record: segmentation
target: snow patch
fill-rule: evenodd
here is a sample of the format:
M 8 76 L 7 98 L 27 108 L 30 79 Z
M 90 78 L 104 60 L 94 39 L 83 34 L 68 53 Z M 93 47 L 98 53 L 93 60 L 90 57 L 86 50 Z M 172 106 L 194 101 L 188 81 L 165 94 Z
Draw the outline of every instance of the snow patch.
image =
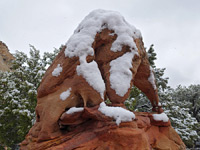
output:
M 82 107 L 78 107 L 80 108 L 75 107 L 71 107 L 67 112 L 66 110 L 66 114 L 73 114 L 74 113 L 83 111 L 85 109 Z
M 111 33 L 108 35 L 113 36 L 115 35 L 115 33 Z
M 45 71 L 41 69 L 41 70 L 38 71 L 37 75 L 41 76 L 44 75 Z
M 165 113 L 160 113 L 162 114 L 153 114 L 153 119 L 157 121 L 159 121 L 168 122 L 169 118 L 168 117 Z
M 127 110 L 121 107 L 113 107 L 105 106 L 107 105 L 103 102 L 99 105 L 101 106 L 97 109 L 106 116 L 114 118 L 116 120 L 116 124 L 119 126 L 120 123 L 123 122 L 129 122 L 133 120 L 134 118 L 135 120 L 135 116 L 134 113 Z
M 94 61 L 93 61 L 89 63 L 88 64 L 85 60 L 84 62 L 85 59 L 82 59 L 81 61 L 82 63 L 78 66 L 77 66 L 76 70 L 78 75 L 80 76 L 81 75 L 85 78 L 89 85 L 93 87 L 96 91 L 100 93 L 101 98 L 104 99 L 105 84 L 103 79 L 102 78 L 100 71 L 96 62 Z
M 62 68 L 59 63 L 56 68 L 53 70 L 52 75 L 53 76 L 54 76 L 58 77 L 62 71 Z
M 155 77 L 154 76 L 153 69 L 150 65 L 150 75 L 148 79 L 148 80 L 152 85 L 155 91 L 157 88 L 155 82 Z
M 137 54 L 136 52 L 132 51 L 133 52 L 128 52 L 126 53 L 122 56 L 116 59 L 111 61 L 110 64 L 110 80 L 111 88 L 115 90 L 116 94 L 117 94 L 122 97 L 125 95 L 130 87 L 130 85 L 132 78 L 132 73 L 130 69 L 132 68 L 132 59 L 133 59 L 135 54 Z
M 116 35 L 117 33 L 117 38 L 113 43 L 111 49 L 113 52 L 121 51 L 123 45 L 127 45 L 128 46 L 133 50 L 137 50 L 136 44 L 135 43 L 133 39 L 135 39 L 141 37 L 141 34 L 139 30 L 138 30 L 133 26 L 128 23 L 120 13 L 113 11 L 109 11 L 100 9 L 92 11 L 88 16 L 87 15 L 84 19 L 79 25 L 77 29 L 75 30 L 73 35 L 70 38 L 66 44 L 65 55 L 65 56 L 70 57 L 79 56 L 79 57 L 86 54 L 86 56 L 90 55 L 94 55 L 94 51 L 92 47 L 92 44 L 94 41 L 96 33 L 102 31 L 102 29 L 108 28 L 109 30 L 113 30 Z
M 70 96 L 71 88 L 70 88 L 66 91 L 61 93 L 60 95 L 60 99 L 64 101 L 65 100 Z

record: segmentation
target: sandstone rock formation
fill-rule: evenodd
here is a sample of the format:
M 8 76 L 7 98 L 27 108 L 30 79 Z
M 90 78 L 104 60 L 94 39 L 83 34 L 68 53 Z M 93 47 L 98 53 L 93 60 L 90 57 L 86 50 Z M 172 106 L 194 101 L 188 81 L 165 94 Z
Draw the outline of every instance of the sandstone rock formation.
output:
M 180 147 L 184 146 L 178 138 L 178 145 L 176 140 L 171 140 L 171 133 L 167 132 L 165 137 L 159 134 L 167 130 L 171 130 L 167 116 L 163 113 L 159 100 L 153 72 L 149 64 L 140 33 L 136 28 L 127 23 L 119 13 L 111 11 L 96 10 L 92 12 L 83 20 L 67 43 L 63 48 L 45 74 L 38 89 L 38 94 L 36 112 L 37 118 L 36 122 L 29 132 L 26 138 L 22 144 L 21 149 L 43 149 L 47 148 L 54 149 L 72 149 L 76 148 L 83 149 L 115 149 L 119 146 L 120 149 L 140 149 L 149 149 L 155 145 L 164 145 L 156 141 L 164 138 L 169 143 L 174 143 Z M 144 92 L 151 102 L 154 111 L 162 114 L 157 117 L 150 117 L 152 121 L 144 121 L 144 127 L 138 128 L 143 119 L 138 119 L 141 121 L 131 121 L 140 118 L 140 114 L 138 118 L 131 112 L 122 108 L 124 101 L 129 97 L 130 88 L 134 85 Z M 147 128 L 151 134 L 149 127 L 153 126 L 153 122 L 158 126 L 153 128 L 158 135 L 152 137 L 148 137 Z M 113 108 L 106 106 L 104 102 L 108 98 L 112 103 Z M 168 127 L 162 132 L 159 126 L 166 126 L 166 123 Z M 152 114 L 146 114 L 148 119 Z M 179 136 L 173 131 L 173 136 Z M 122 122 L 129 122 L 122 125 Z M 120 144 L 120 140 L 125 141 Z M 102 139 L 98 142 L 99 137 Z
M 106 117 L 100 114 L 97 109 L 93 108 L 87 108 L 82 115 L 84 117 L 89 115 L 94 118 L 87 121 L 80 125 L 75 125 L 67 126 L 66 129 L 63 129 L 63 134 L 55 139 L 37 143 L 37 138 L 33 138 L 30 134 L 28 134 L 25 141 L 21 144 L 21 149 L 28 150 L 26 149 L 37 150 L 45 150 L 43 149 L 52 150 L 100 150 L 149 150 L 153 149 L 158 150 L 185 150 L 186 148 L 184 144 L 178 135 L 175 131 L 171 126 L 169 121 L 165 123 L 153 120 L 152 113 L 139 112 L 135 113 L 137 120 L 131 122 L 127 122 L 121 123 L 118 127 L 113 121 Z M 76 118 L 77 114 L 73 114 L 75 115 L 69 116 L 69 122 L 74 121 L 72 121 L 74 116 Z
M 0 42 L 0 70 L 5 71 L 9 71 L 11 66 L 10 67 L 10 62 L 14 59 L 13 55 L 9 52 L 8 48 L 1 40 Z

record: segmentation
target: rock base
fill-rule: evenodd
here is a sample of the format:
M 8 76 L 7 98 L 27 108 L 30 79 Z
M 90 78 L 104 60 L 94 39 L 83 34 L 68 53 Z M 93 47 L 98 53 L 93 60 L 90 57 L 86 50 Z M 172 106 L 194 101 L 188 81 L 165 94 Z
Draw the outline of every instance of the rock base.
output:
M 54 139 L 46 141 L 40 142 L 35 138 L 28 134 L 25 140 L 21 144 L 21 150 L 45 150 L 43 149 L 52 150 L 99 150 L 149 150 L 153 149 L 160 150 L 185 150 L 186 148 L 184 144 L 179 136 L 171 126 L 170 122 L 166 122 L 158 121 L 153 120 L 152 113 L 142 112 L 135 112 L 136 120 L 129 122 L 125 122 L 117 126 L 115 122 L 108 119 L 102 120 L 91 119 L 84 122 L 78 125 L 74 125 L 66 126 L 62 131 L 62 135 Z

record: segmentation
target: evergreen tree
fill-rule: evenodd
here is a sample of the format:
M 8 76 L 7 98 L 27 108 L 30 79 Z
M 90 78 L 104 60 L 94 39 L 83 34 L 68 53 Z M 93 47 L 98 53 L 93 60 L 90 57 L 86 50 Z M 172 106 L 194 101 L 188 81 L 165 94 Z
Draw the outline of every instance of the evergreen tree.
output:
M 173 94 L 174 99 L 176 99 L 179 103 L 183 103 L 182 106 L 189 109 L 190 114 L 197 119 L 198 122 L 200 122 L 200 85 L 191 85 L 188 87 L 183 87 L 181 86 L 177 87 L 177 88 Z
M 191 104 L 190 105 L 190 100 L 193 96 L 191 95 L 186 97 L 188 91 L 184 90 L 186 89 L 180 86 L 175 89 L 176 90 L 172 89 L 168 90 L 167 92 L 162 95 L 165 95 L 165 100 L 163 103 L 163 107 L 164 105 L 165 112 L 169 117 L 172 125 L 180 136 L 188 148 L 193 148 L 195 144 L 195 141 L 200 138 L 200 134 L 198 132 L 200 129 L 200 125 L 196 118 L 192 116 L 190 112 L 190 108 Z
M 15 149 L 16 145 L 22 141 L 29 130 L 33 124 L 35 120 L 35 109 L 37 101 L 37 89 L 45 72 L 48 65 L 52 63 L 53 60 L 59 51 L 59 50 L 55 49 L 54 53 L 45 53 L 41 59 L 40 52 L 30 45 L 30 58 L 22 52 L 17 51 L 15 55 L 15 59 L 12 63 L 12 70 L 14 71 L 8 72 L 0 72 L 0 143 L 3 147 L 7 146 L 11 148 L 11 149 Z
M 154 45 L 152 44 L 147 52 L 148 56 L 148 59 L 151 66 L 153 68 L 155 77 L 158 90 L 159 91 L 163 91 L 169 88 L 169 86 L 167 86 L 168 82 L 169 77 L 168 79 L 168 77 L 164 77 L 164 70 L 165 72 L 166 68 L 157 68 L 155 64 L 155 60 L 157 59 L 155 51 L 153 47 Z

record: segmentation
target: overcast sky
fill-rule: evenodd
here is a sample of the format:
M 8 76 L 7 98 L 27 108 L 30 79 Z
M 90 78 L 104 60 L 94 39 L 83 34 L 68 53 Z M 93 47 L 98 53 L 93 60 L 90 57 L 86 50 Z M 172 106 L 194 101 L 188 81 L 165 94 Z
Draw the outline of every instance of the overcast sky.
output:
M 200 4 L 200 0 L 0 0 L 0 40 L 6 43 L 12 54 L 17 50 L 27 53 L 29 52 L 29 44 L 33 45 L 43 53 L 47 51 L 52 52 L 54 48 L 59 48 L 61 44 L 65 44 L 83 18 L 90 12 L 95 9 L 102 9 L 118 11 L 122 14 L 129 23 L 133 25 L 141 31 L 143 37 L 144 43 L 147 48 L 153 43 L 157 54 L 156 66 L 162 68 L 166 68 L 165 76 L 169 77 L 169 85 L 175 87 L 181 84 L 181 85 L 200 84 Z

